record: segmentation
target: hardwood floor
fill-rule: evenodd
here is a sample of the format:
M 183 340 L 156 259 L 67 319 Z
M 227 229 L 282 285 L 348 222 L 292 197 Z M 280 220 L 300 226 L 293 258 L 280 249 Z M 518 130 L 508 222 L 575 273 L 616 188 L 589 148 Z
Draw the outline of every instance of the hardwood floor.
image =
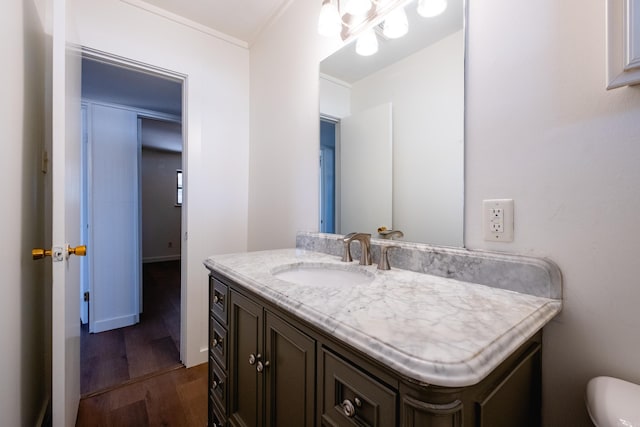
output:
M 206 363 L 187 369 L 182 367 L 102 393 L 93 397 L 82 399 L 79 406 L 76 427 L 140 427 L 151 426 L 204 427 L 207 423 L 207 377 L 208 367 Z
M 180 333 L 180 261 L 143 264 L 143 311 L 140 322 L 136 325 L 95 334 L 89 334 L 87 325 L 83 325 L 81 340 L 81 395 L 87 396 L 154 373 L 161 372 L 181 366 L 179 353 Z

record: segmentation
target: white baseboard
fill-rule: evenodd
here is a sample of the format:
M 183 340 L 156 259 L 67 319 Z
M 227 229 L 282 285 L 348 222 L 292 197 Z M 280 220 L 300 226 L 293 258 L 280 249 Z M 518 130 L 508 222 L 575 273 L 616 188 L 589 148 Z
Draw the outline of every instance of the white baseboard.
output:
M 133 325 L 139 322 L 139 314 L 131 314 L 127 315 L 98 321 L 95 322 L 94 327 L 93 333 L 97 333 L 119 328 L 127 326 Z
M 154 257 L 144 257 L 142 261 L 144 263 L 152 263 L 156 262 L 173 261 L 182 259 L 180 254 L 177 255 L 158 256 Z

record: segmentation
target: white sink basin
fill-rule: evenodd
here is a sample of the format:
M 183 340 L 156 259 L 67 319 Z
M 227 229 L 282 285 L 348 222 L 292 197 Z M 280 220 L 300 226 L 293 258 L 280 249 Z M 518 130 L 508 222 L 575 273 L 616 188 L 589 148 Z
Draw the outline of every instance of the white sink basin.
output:
M 339 287 L 368 284 L 374 280 L 375 276 L 372 272 L 347 264 L 343 266 L 337 264 L 323 263 L 296 263 L 277 268 L 272 271 L 272 275 L 282 280 L 299 285 L 331 287 Z

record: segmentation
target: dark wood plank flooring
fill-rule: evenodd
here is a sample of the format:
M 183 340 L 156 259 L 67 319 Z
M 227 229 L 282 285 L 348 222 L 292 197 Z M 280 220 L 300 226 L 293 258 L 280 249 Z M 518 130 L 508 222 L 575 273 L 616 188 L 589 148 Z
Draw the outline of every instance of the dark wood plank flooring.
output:
M 90 335 L 87 324 L 82 327 L 81 344 L 81 393 L 84 397 L 148 375 L 181 366 L 179 353 L 180 333 L 180 261 L 149 263 L 143 265 L 143 312 L 138 324 L 127 327 Z
M 142 427 L 149 426 L 204 427 L 207 423 L 207 380 L 208 366 L 206 363 L 187 369 L 182 367 L 116 388 L 112 390 L 80 401 L 76 427 Z

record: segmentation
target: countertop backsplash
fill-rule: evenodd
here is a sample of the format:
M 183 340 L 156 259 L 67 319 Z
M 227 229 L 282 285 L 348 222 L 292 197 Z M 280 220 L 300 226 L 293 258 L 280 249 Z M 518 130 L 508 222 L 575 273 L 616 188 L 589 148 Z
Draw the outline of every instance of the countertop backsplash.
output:
M 398 246 L 388 251 L 389 262 L 392 269 L 395 268 L 489 286 L 542 297 L 557 299 L 562 299 L 562 278 L 560 270 L 556 264 L 547 259 L 493 252 L 444 247 L 426 244 L 371 238 L 371 252 L 374 263 L 378 262 L 380 254 L 380 247 L 384 245 Z M 309 232 L 298 232 L 296 239 L 296 248 L 319 252 L 342 257 L 344 250 L 343 235 Z M 352 243 L 351 250 L 354 261 L 360 257 L 360 243 Z

